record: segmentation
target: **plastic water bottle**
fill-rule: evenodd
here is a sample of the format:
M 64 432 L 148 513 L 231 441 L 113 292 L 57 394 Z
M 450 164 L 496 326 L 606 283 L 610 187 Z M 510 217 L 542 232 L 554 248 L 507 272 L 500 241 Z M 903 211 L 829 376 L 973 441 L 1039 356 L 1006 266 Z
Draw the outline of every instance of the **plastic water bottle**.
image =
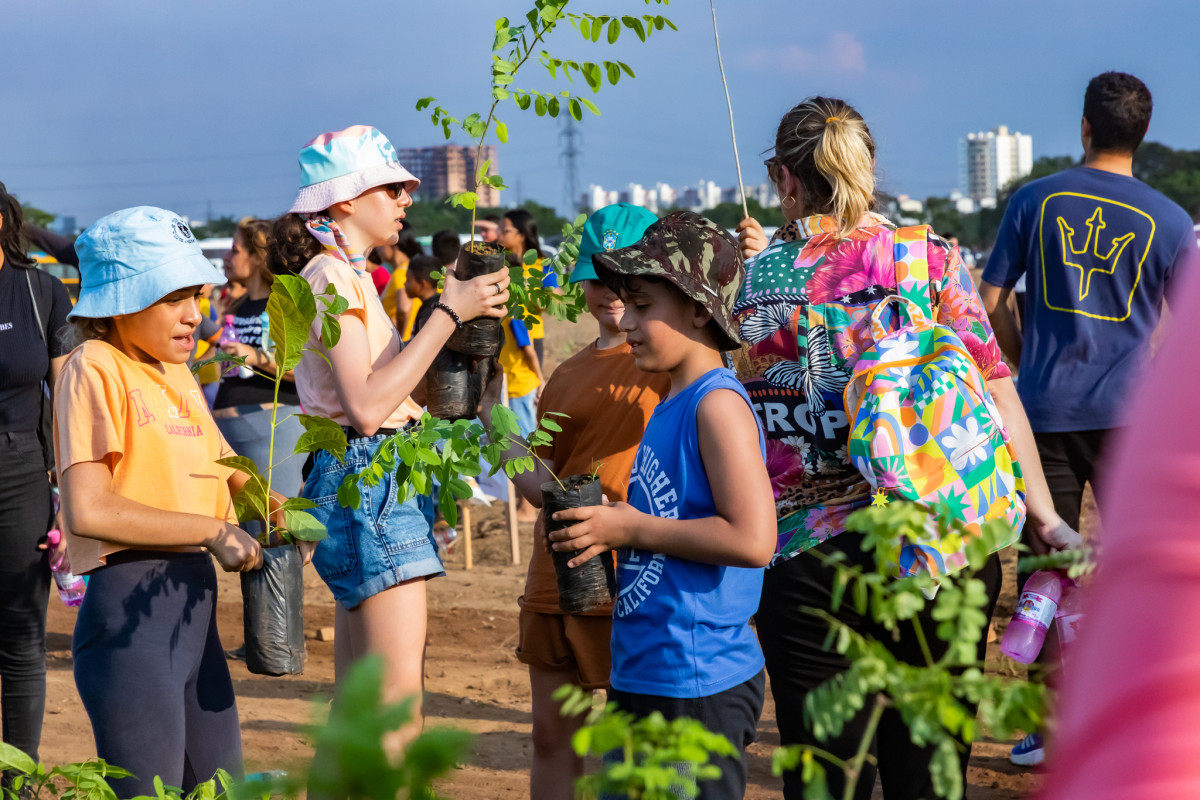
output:
M 261 332 L 261 337 L 260 348 L 265 352 L 270 353 L 273 349 L 272 343 L 270 337 L 270 329 L 269 314 L 265 310 L 260 314 Z
M 1082 609 L 1082 590 L 1075 581 L 1070 579 L 1062 579 L 1062 591 L 1055 620 L 1055 629 L 1064 663 L 1068 652 L 1072 647 L 1078 635 L 1078 627 L 1081 623 L 1083 618 Z
M 219 341 L 220 346 L 229 343 L 238 343 L 240 340 L 237 334 L 233 314 L 226 314 L 224 318 L 223 328 Z M 230 375 L 236 373 L 239 378 L 248 378 L 252 376 L 253 372 L 249 367 L 241 366 L 229 366 L 224 369 L 222 375 Z
M 62 600 L 68 607 L 77 607 L 82 603 L 86 588 L 85 582 L 83 578 L 71 572 L 67 557 L 64 552 L 56 560 L 52 560 L 50 565 L 53 577 Z M 47 532 L 47 540 L 52 548 L 58 547 L 62 540 L 62 533 L 57 529 L 53 529 Z
M 1062 580 L 1057 572 L 1046 570 L 1038 570 L 1028 579 L 1020 596 L 1015 613 L 1005 632 L 1001 644 L 1001 651 L 1020 663 L 1028 664 L 1033 662 L 1042 648 L 1048 629 L 1053 622 L 1062 595 Z

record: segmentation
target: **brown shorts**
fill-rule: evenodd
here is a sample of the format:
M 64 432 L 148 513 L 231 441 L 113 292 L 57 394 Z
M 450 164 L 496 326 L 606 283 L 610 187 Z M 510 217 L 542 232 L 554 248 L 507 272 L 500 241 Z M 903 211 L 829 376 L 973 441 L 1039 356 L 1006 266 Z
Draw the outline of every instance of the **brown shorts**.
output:
M 611 664 L 611 618 L 606 616 L 563 615 L 533 612 L 522 609 L 519 615 L 520 636 L 516 656 L 520 662 L 548 671 L 573 671 L 576 684 L 588 690 L 608 687 Z

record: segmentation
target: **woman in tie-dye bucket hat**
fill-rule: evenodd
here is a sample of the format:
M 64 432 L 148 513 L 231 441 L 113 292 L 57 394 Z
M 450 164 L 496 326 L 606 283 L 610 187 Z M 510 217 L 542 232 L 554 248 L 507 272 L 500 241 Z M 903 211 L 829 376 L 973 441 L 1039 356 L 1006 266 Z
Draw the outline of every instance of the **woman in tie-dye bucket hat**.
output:
M 329 535 L 314 555 L 314 565 L 338 601 L 335 621 L 339 680 L 350 662 L 370 653 L 382 653 L 386 661 L 385 698 L 414 695 L 419 710 L 426 630 L 425 579 L 444 574 L 432 533 L 433 501 L 424 495 L 399 503 L 394 474 L 386 475 L 377 487 L 364 487 L 359 508 L 344 509 L 335 498 L 345 476 L 363 470 L 383 440 L 420 417 L 423 410 L 410 396 L 453 331 L 475 317 L 504 317 L 508 280 L 507 269 L 460 283 L 449 269 L 444 289 L 431 317 L 402 351 L 400 336 L 384 309 L 365 269 L 365 254 L 374 247 L 395 242 L 418 180 L 400 164 L 395 150 L 386 137 L 373 127 L 357 126 L 318 136 L 302 148 L 299 156 L 301 187 L 289 212 L 275 224 L 282 267 L 297 273 L 319 294 L 332 285 L 350 304 L 341 318 L 341 339 L 333 349 L 325 350 L 315 325 L 306 346 L 328 357 L 306 356 L 294 372 L 300 399 L 307 413 L 328 417 L 344 426 L 349 442 L 344 462 L 321 450 L 315 456 L 302 494 L 318 503 L 312 513 L 326 525 Z

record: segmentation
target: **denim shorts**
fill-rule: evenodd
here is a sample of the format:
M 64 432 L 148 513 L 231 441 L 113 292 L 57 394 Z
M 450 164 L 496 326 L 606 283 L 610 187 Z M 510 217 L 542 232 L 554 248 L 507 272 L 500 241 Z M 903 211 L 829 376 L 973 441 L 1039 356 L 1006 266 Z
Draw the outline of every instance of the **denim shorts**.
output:
M 445 573 L 432 532 L 434 504 L 431 498 L 419 495 L 403 503 L 398 502 L 395 474 L 387 472 L 375 488 L 360 484 L 361 502 L 357 509 L 341 507 L 336 492 L 347 474 L 360 472 L 366 468 L 374 451 L 386 437 L 381 435 L 351 440 L 348 445 L 344 465 L 326 451 L 317 451 L 312 469 L 301 495 L 318 503 L 310 512 L 327 527 L 328 536 L 314 551 L 313 564 L 339 603 L 350 610 L 369 597 L 408 580 L 441 576 Z

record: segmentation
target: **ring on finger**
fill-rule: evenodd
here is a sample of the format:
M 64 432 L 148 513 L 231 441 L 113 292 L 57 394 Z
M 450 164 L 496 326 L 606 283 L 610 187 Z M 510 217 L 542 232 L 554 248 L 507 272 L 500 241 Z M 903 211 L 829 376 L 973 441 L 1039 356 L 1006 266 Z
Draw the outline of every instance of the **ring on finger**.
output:
M 501 294 L 501 288 L 498 282 L 497 284 L 493 284 L 495 290 L 495 294 L 497 295 Z

